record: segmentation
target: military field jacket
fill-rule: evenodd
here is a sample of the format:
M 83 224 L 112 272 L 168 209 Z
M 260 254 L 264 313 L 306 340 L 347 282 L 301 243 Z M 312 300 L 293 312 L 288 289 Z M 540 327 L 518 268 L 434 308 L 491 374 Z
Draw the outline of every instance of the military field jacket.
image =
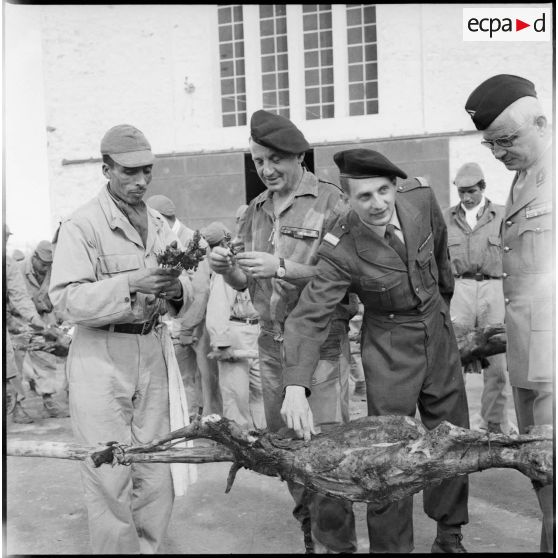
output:
M 140 293 L 130 294 L 128 276 L 131 272 L 149 267 L 157 267 L 156 255 L 177 237 L 158 212 L 148 207 L 148 234 L 145 248 L 138 233 L 111 199 L 105 185 L 98 196 L 77 210 L 61 224 L 56 238 L 49 295 L 56 310 L 72 323 L 89 326 L 100 326 L 119 323 L 140 323 L 150 320 L 155 314 L 176 313 L 172 304 L 154 295 Z M 183 274 L 180 278 L 183 288 L 184 300 L 181 311 L 185 310 L 191 302 L 192 293 L 191 280 Z

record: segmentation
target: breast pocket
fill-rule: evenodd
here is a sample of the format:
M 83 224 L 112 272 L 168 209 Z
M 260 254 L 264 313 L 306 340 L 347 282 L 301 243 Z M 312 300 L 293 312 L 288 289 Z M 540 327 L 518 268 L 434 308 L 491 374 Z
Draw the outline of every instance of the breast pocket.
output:
M 106 254 L 98 256 L 98 264 L 100 273 L 105 276 L 109 277 L 139 269 L 141 266 L 140 257 L 136 254 Z
M 466 248 L 465 243 L 466 242 L 465 238 L 455 235 L 450 235 L 448 238 L 448 247 L 450 254 L 450 258 L 452 261 L 462 259 L 466 252 Z
M 365 276 L 360 278 L 360 285 L 364 295 L 369 302 L 373 307 L 377 307 L 388 310 L 392 308 L 397 298 L 395 292 L 401 284 L 403 278 L 401 273 L 394 271 L 378 277 L 367 277 Z
M 551 215 L 545 215 L 536 218 L 526 219 L 519 223 L 518 231 L 518 235 L 520 242 L 520 262 L 521 270 L 526 273 L 542 273 L 554 271 L 554 262 L 552 244 L 552 228 Z
M 432 236 L 431 234 L 427 241 L 422 243 L 418 252 L 416 261 L 423 288 L 427 292 L 432 292 L 436 286 L 438 281 L 437 274 L 437 267 L 435 262 L 433 253 L 434 247 Z

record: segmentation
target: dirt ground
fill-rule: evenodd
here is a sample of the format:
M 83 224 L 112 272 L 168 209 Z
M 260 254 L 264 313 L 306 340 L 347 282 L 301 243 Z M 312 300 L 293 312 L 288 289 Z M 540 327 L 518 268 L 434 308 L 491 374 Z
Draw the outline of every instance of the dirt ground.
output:
M 229 495 L 224 493 L 229 463 L 198 464 L 198 481 L 189 488 L 186 495 L 176 499 L 168 532 L 161 554 L 300 553 L 304 551 L 302 533 L 292 515 L 292 501 L 285 484 L 278 479 L 263 476 L 247 470 L 240 470 Z M 4 522 L 4 552 L 8 554 L 89 554 L 87 515 L 82 496 L 78 463 L 74 461 L 39 458 L 6 457 L 4 470 L 6 511 Z M 470 475 L 469 522 L 463 529 L 463 542 L 469 552 L 538 552 L 540 528 L 540 513 L 535 495 L 527 478 L 515 470 L 493 469 Z M 32 425 L 13 424 L 9 418 L 6 426 L 6 438 L 52 441 L 72 441 L 70 419 L 49 419 L 43 411 L 41 399 L 29 393 L 25 403 L 32 415 L 40 418 Z M 415 552 L 428 554 L 435 535 L 437 525 L 422 512 L 422 496 L 415 495 L 414 512 Z M 360 554 L 368 552 L 368 538 L 365 519 L 366 505 L 359 503 L 354 505 Z M 471 416 L 479 410 L 482 385 L 482 375 L 468 375 L 467 388 Z M 365 414 L 365 401 L 352 397 L 351 416 L 356 418 Z

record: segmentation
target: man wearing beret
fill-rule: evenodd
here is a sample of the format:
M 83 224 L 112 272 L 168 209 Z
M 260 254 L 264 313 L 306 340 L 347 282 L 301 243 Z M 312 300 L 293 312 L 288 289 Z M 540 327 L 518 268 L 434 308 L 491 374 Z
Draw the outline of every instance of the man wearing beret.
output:
M 63 392 L 67 391 L 67 382 L 64 370 L 66 358 L 43 351 L 27 351 L 26 360 L 22 360 L 24 376 L 29 382 L 35 392 L 42 397 L 44 406 L 49 416 L 54 418 L 69 417 L 69 412 L 67 406 L 60 403 L 52 397 L 57 391 Z M 51 242 L 47 240 L 41 240 L 38 244 L 30 257 L 20 263 L 20 268 L 27 290 L 33 301 L 41 319 L 49 326 L 56 327 L 58 321 L 52 306 L 48 293 L 53 255 Z
M 168 323 L 185 389 L 190 415 L 195 415 L 201 407 L 205 414 L 222 413 L 222 402 L 219 387 L 217 364 L 206 356 L 210 350 L 209 336 L 206 329 L 205 320 L 209 291 L 210 271 L 208 262 L 206 258 L 199 263 L 197 270 L 192 273 L 193 302 L 180 318 L 169 318 Z M 146 200 L 147 205 L 160 212 L 178 238 L 183 247 L 187 247 L 195 231 L 183 224 L 176 216 L 176 208 L 172 200 L 165 196 L 156 194 Z M 206 240 L 202 238 L 199 245 L 207 250 L 208 246 Z
M 504 300 L 502 288 L 502 259 L 500 231 L 505 207 L 493 203 L 485 197 L 486 184 L 481 167 L 475 162 L 464 163 L 458 170 L 454 181 L 461 202 L 443 211 L 448 230 L 448 245 L 452 268 L 455 278 L 455 289 L 451 304 L 451 316 L 455 329 L 466 330 L 504 322 Z M 476 426 L 489 431 L 516 435 L 517 430 L 507 417 L 507 401 L 505 390 L 507 379 L 505 354 L 498 354 L 485 358 L 483 376 L 484 386 L 481 398 L 481 407 Z M 473 362 L 473 372 L 481 372 L 482 362 Z
M 349 198 L 351 210 L 339 220 L 325 237 L 319 249 L 318 271 L 306 287 L 285 325 L 285 341 L 286 367 L 283 381 L 287 394 L 283 411 L 295 421 L 305 422 L 305 431 L 311 431 L 311 421 L 304 421 L 308 413 L 305 390 L 312 389 L 311 373 L 319 357 L 320 346 L 328 334 L 331 313 L 348 289 L 357 293 L 364 306 L 361 347 L 367 392 L 368 412 L 370 416 L 395 415 L 415 416 L 417 405 L 426 428 L 432 429 L 444 420 L 468 428 L 468 410 L 458 350 L 450 319 L 448 304 L 453 292 L 454 281 L 448 256 L 446 226 L 435 196 L 423 179 L 414 179 L 397 186 L 397 177 L 407 178 L 406 174 L 380 153 L 367 149 L 352 149 L 336 153 L 333 158 L 340 171 L 341 183 Z M 437 535 L 431 552 L 443 553 L 466 552 L 461 543 L 461 525 L 467 523 L 468 478 L 461 476 L 424 490 L 424 510 L 437 524 Z M 412 496 L 378 509 L 369 506 L 367 514 L 370 552 L 410 552 L 414 549 L 412 520 L 413 508 Z
M 185 309 L 191 300 L 191 285 L 188 277 L 175 270 L 159 268 L 155 256 L 177 237 L 155 211 L 145 205 L 143 197 L 151 181 L 154 158 L 150 145 L 141 131 L 131 125 L 118 125 L 108 130 L 101 141 L 102 171 L 107 181 L 97 196 L 75 211 L 59 228 L 52 269 L 50 296 L 55 308 L 76 326 L 68 358 L 71 420 L 77 442 L 90 446 L 115 440 L 125 444 L 145 443 L 169 431 L 173 399 L 168 388 L 170 371 L 178 372 L 168 332 L 159 322 L 160 314 L 176 314 Z M 85 462 L 80 466 L 88 513 L 92 553 L 120 554 L 155 553 L 159 548 L 170 518 L 174 496 L 170 465 L 152 464 L 133 464 L 129 467 L 95 467 Z
M 553 310 L 555 306 L 554 291 L 553 208 L 554 183 L 552 160 L 552 133 L 537 97 L 534 85 L 531 81 L 515 75 L 501 74 L 492 77 L 480 84 L 470 95 L 465 106 L 477 129 L 483 132 L 482 144 L 490 149 L 494 157 L 515 173 L 505 209 L 502 231 L 503 255 L 503 280 L 508 368 L 520 433 L 526 433 L 532 425 L 553 424 Z M 553 552 L 554 512 L 553 501 L 554 485 L 542 486 L 533 481 L 543 516 L 540 551 Z
M 272 432 L 291 427 L 297 435 L 303 436 L 302 424 L 289 421 L 281 412 L 284 395 L 282 378 L 284 365 L 283 331 L 285 321 L 297 302 L 304 285 L 316 274 L 316 258 L 318 246 L 331 223 L 347 208 L 342 191 L 335 185 L 320 180 L 303 166 L 304 153 L 310 146 L 299 129 L 288 119 L 260 109 L 251 116 L 250 152 L 259 176 L 267 189 L 251 202 L 241 223 L 239 253 L 233 258 L 228 248 L 214 247 L 210 257 L 210 264 L 215 271 L 223 274 L 227 283 L 238 290 L 249 289 L 252 302 L 259 315 L 261 332 L 258 341 L 263 394 L 267 426 Z M 320 344 L 319 357 L 309 372 L 313 384 L 308 388 L 309 400 L 308 417 L 321 430 L 349 420 L 349 362 L 348 321 L 357 311 L 356 305 L 341 297 L 331 317 L 329 336 Z M 307 551 L 325 550 L 336 552 L 351 552 L 357 549 L 352 508 L 349 502 L 308 494 L 300 485 L 288 484 L 296 503 L 294 515 L 301 522 Z

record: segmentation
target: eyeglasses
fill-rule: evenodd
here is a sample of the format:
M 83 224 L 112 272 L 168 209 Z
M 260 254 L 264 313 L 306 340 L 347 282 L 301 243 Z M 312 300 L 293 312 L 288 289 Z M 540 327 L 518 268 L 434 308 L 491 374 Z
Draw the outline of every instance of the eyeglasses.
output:
M 479 143 L 484 146 L 492 150 L 494 150 L 495 145 L 498 145 L 500 147 L 507 148 L 512 147 L 515 141 L 518 137 L 518 132 L 529 122 L 526 122 L 508 136 L 499 138 L 492 140 L 484 140 Z

